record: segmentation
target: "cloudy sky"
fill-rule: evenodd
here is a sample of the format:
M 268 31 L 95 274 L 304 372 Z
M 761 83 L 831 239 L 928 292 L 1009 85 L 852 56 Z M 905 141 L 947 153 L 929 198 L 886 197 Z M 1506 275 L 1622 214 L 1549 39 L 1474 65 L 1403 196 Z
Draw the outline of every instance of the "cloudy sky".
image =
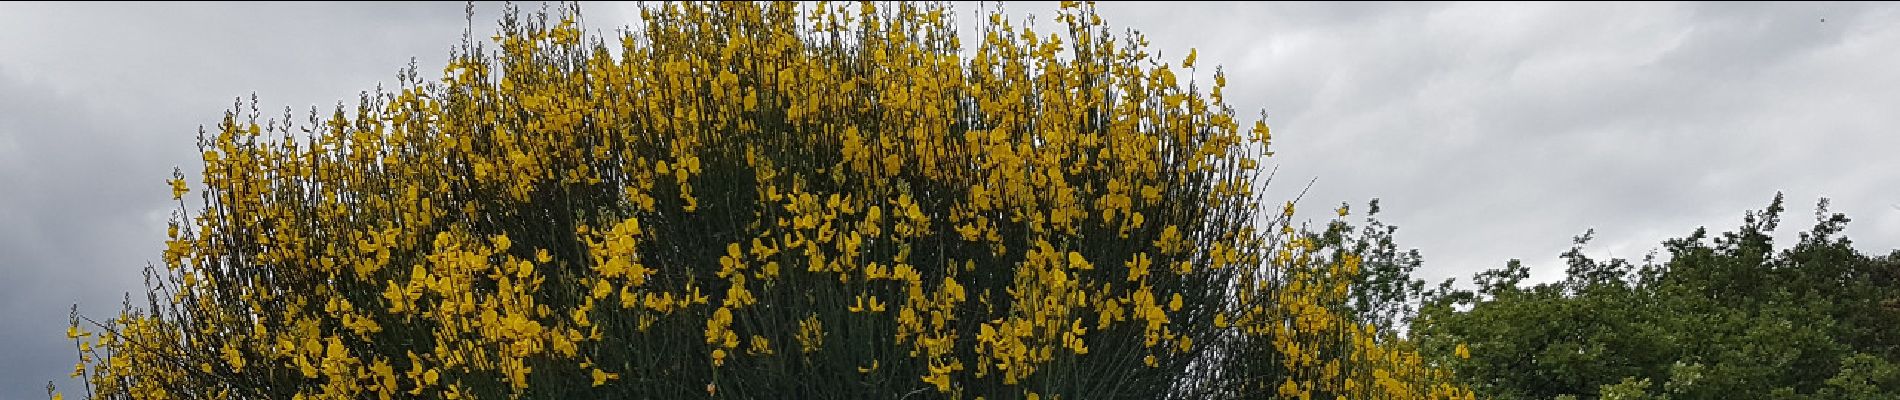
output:
M 1533 267 L 1533 280 L 1557 279 L 1570 238 L 1594 227 L 1593 255 L 1639 258 L 1662 240 L 1704 226 L 1726 230 L 1782 190 L 1790 202 L 1783 238 L 1808 225 L 1813 202 L 1824 196 L 1855 220 L 1847 231 L 1862 250 L 1883 253 L 1900 245 L 1900 134 L 1900 19 L 1900 7 L 1892 4 L 1420 4 L 1106 3 L 1099 8 L 1112 24 L 1144 31 L 1167 59 L 1197 47 L 1203 64 L 1227 67 L 1232 104 L 1247 118 L 1265 108 L 1275 131 L 1280 199 L 1317 177 L 1304 205 L 1313 217 L 1339 203 L 1382 198 L 1386 221 L 1401 226 L 1399 242 L 1424 251 L 1426 280 L 1465 276 L 1518 257 Z M 93 316 L 110 316 L 126 293 L 140 291 L 139 269 L 158 258 L 171 206 L 164 181 L 175 165 L 194 172 L 196 127 L 215 122 L 237 97 L 255 93 L 266 110 L 331 106 L 392 78 L 413 56 L 425 72 L 440 64 L 465 27 L 462 3 L 124 4 L 0 3 L 0 322 L 0 400 L 43 398 L 47 380 L 75 389 L 65 378 L 75 356 L 62 334 L 70 304 Z M 628 5 L 584 4 L 588 26 L 609 32 L 637 15 Z M 478 4 L 476 32 L 485 37 L 498 5 Z M 1011 4 L 1011 14 L 1049 16 L 1050 4 Z

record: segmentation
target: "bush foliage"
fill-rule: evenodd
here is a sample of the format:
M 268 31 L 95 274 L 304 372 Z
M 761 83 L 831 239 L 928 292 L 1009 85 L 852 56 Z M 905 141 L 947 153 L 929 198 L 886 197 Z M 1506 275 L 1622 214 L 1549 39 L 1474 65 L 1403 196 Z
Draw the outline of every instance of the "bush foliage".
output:
M 1263 120 L 1243 126 L 1223 99 L 1224 74 L 1200 82 L 1193 50 L 1177 63 L 1152 57 L 1140 35 L 1113 33 L 1089 4 L 1065 4 L 1052 31 L 1039 32 L 991 12 L 967 53 L 944 4 L 669 3 L 643 9 L 643 25 L 608 39 L 584 34 L 577 5 L 529 15 L 509 9 L 492 40 L 465 39 L 437 79 L 424 80 L 412 65 L 393 91 L 366 93 L 357 106 L 322 115 L 268 117 L 242 103 L 199 139 L 204 165 L 193 186 L 180 171 L 171 180 L 178 205 L 160 267 L 149 268 L 147 301 L 108 320 L 71 326 L 83 359 L 76 367 L 91 398 L 1112 398 L 1467 398 L 1472 396 L 1388 329 L 1404 318 L 1418 287 L 1403 279 L 1418 257 L 1393 251 L 1389 229 L 1356 230 L 1339 219 L 1317 233 L 1291 221 L 1293 205 L 1263 206 L 1269 131 Z
M 1882 257 L 1859 253 L 1842 233 L 1849 218 L 1828 212 L 1825 199 L 1815 210 L 1815 224 L 1793 244 L 1777 250 L 1772 235 L 1781 221 L 1783 200 L 1778 194 L 1766 209 L 1749 213 L 1734 231 L 1713 235 L 1700 227 L 1687 236 L 1662 243 L 1667 259 L 1595 260 L 1580 251 L 1593 235 L 1577 237 L 1576 247 L 1563 255 L 1569 267 L 1563 281 L 1521 286 L 1527 268 L 1514 261 L 1505 268 L 1478 274 L 1478 290 L 1441 290 L 1431 295 L 1411 332 L 1432 355 L 1454 346 L 1468 346 L 1475 355 L 1467 360 L 1438 356 L 1484 397 L 1500 399 L 1780 399 L 1851 400 L 1900 398 L 1900 267 L 1900 251 Z

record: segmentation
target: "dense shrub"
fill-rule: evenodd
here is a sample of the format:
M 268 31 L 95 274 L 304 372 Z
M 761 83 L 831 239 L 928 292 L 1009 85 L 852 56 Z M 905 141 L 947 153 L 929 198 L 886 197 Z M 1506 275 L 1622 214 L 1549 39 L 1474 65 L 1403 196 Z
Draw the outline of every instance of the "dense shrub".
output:
M 92 398 L 784 398 L 1452 398 L 1470 395 L 1357 310 L 1382 307 L 1353 300 L 1367 238 L 1338 223 L 1324 235 L 1292 223 L 1292 204 L 1262 207 L 1269 133 L 1264 121 L 1243 125 L 1223 101 L 1224 74 L 1197 81 L 1194 51 L 1177 64 L 1154 59 L 1138 35 L 1116 36 L 1089 5 L 1065 4 L 1051 32 L 1035 32 L 992 12 L 966 55 L 946 7 L 936 4 L 854 4 L 670 3 L 643 10 L 644 25 L 608 41 L 583 34 L 578 6 L 528 16 L 509 10 L 492 41 L 465 40 L 438 80 L 423 80 L 412 66 L 393 93 L 366 93 L 358 106 L 295 123 L 291 114 L 271 119 L 241 105 L 202 137 L 202 186 L 173 177 L 180 207 L 147 303 L 99 324 L 73 324 Z

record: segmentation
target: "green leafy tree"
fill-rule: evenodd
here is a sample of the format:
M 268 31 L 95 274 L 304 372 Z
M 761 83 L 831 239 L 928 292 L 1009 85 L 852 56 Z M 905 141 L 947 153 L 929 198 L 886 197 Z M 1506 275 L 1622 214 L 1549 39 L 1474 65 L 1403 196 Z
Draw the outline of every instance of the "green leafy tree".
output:
M 1669 256 L 1666 261 L 1646 260 L 1640 265 L 1619 259 L 1600 261 L 1581 254 L 1593 234 L 1585 233 L 1563 257 L 1567 264 L 1565 280 L 1522 287 L 1525 269 L 1514 260 L 1505 268 L 1476 274 L 1476 291 L 1451 290 L 1448 284 L 1432 294 L 1412 330 L 1421 344 L 1449 364 L 1482 395 L 1503 399 L 1536 399 L 1572 396 L 1582 399 L 1642 398 L 1673 399 L 1766 398 L 1836 399 L 1845 396 L 1897 396 L 1885 383 L 1878 360 L 1894 360 L 1895 330 L 1900 328 L 1900 312 L 1887 305 L 1900 296 L 1894 275 L 1900 263 L 1892 256 L 1873 257 L 1858 253 L 1841 233 L 1849 219 L 1826 211 L 1826 199 L 1816 207 L 1816 224 L 1787 249 L 1775 250 L 1772 237 L 1784 210 L 1779 194 L 1765 210 L 1748 212 L 1737 230 L 1712 237 L 1703 229 L 1662 244 Z M 1448 356 L 1451 343 L 1468 343 L 1473 355 L 1469 361 Z

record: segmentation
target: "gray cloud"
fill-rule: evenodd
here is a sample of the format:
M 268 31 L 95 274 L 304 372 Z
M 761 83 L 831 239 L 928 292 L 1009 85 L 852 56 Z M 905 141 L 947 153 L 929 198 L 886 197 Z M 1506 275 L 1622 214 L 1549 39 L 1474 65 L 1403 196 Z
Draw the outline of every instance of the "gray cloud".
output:
M 71 98 L 58 95 L 47 88 L 0 79 L 0 108 L 9 111 L 0 115 L 0 134 L 8 144 L 0 155 L 0 185 L 9 188 L 0 203 L 0 263 L 8 278 L 0 281 L 0 311 L 10 323 L 0 327 L 0 337 L 5 337 L 6 359 L 15 360 L 0 367 L 0 385 L 6 386 L 8 398 L 41 394 L 46 381 L 65 377 L 59 365 L 77 361 L 70 343 L 61 341 L 69 304 L 85 302 L 88 314 L 109 316 L 118 302 L 114 294 L 137 288 L 137 268 L 143 261 L 134 252 L 151 254 L 159 248 L 149 239 L 154 231 L 149 207 L 127 207 L 123 205 L 153 202 L 138 200 L 157 186 L 97 179 L 128 165 L 150 165 L 153 157 L 139 152 L 140 142 L 124 140 L 93 120 L 103 114 Z M 120 156 L 109 166 L 89 154 Z
M 1425 278 L 1460 277 L 1519 257 L 1534 267 L 1533 280 L 1557 278 L 1562 268 L 1556 257 L 1575 235 L 1596 227 L 1598 240 L 1586 253 L 1639 258 L 1666 238 L 1684 235 L 1699 225 L 1722 230 L 1738 224 L 1741 211 L 1763 207 L 1777 189 L 1786 192 L 1790 201 L 1783 241 L 1805 226 L 1813 200 L 1825 196 L 1856 220 L 1847 231 L 1862 248 L 1883 252 L 1900 244 L 1900 190 L 1884 184 L 1900 178 L 1900 164 L 1883 152 L 1900 144 L 1900 139 L 1884 131 L 1900 120 L 1889 111 L 1900 83 L 1900 59 L 1876 49 L 1900 44 L 1900 30 L 1888 25 L 1896 9 L 1880 4 L 1322 4 L 1209 3 L 1102 6 L 1113 24 L 1143 27 L 1159 49 L 1176 56 L 1197 45 L 1202 62 L 1227 66 L 1233 102 L 1238 108 L 1265 107 L 1273 117 L 1284 193 L 1317 176 L 1303 215 L 1318 217 L 1335 202 L 1384 198 L 1387 221 L 1401 225 L 1400 243 L 1419 247 L 1427 255 Z
M 215 124 L 236 98 L 256 92 L 265 115 L 275 115 L 289 105 L 300 115 L 311 106 L 331 107 L 340 100 L 353 103 L 357 93 L 394 80 L 395 72 L 414 56 L 423 67 L 441 64 L 465 27 L 461 3 L 365 4 L 344 6 L 316 4 L 0 4 L 0 63 L 0 188 L 0 305 L 0 360 L 0 399 L 40 399 L 49 380 L 70 395 L 82 389 L 66 378 L 77 355 L 63 335 L 69 305 L 80 303 L 82 313 L 97 318 L 114 317 L 126 292 L 142 300 L 141 268 L 161 254 L 165 223 L 174 207 L 164 182 L 175 165 L 195 173 L 197 126 Z M 493 21 L 495 5 L 482 5 L 488 12 L 477 21 Z
M 1100 9 L 1114 26 L 1137 28 L 1153 39 L 1155 51 L 1171 62 L 1197 46 L 1203 66 L 1224 65 L 1229 75 L 1229 100 L 1245 118 L 1264 108 L 1272 115 L 1280 174 L 1273 193 L 1286 199 L 1310 178 L 1318 177 L 1301 215 L 1320 219 L 1336 202 L 1384 198 L 1386 221 L 1402 225 L 1399 241 L 1427 254 L 1426 278 L 1461 277 L 1520 257 L 1534 267 L 1533 279 L 1553 279 L 1562 269 L 1555 257 L 1585 228 L 1599 231 L 1590 254 L 1640 257 L 1662 239 L 1685 234 L 1698 225 L 1725 230 L 1781 189 L 1791 200 L 1785 239 L 1805 224 L 1809 204 L 1823 195 L 1856 220 L 1847 231 L 1863 249 L 1883 251 L 1900 245 L 1900 160 L 1886 153 L 1900 146 L 1893 109 L 1900 84 L 1900 26 L 1890 24 L 1900 9 L 1888 4 L 1427 4 L 1103 3 Z M 68 305 L 78 301 L 88 315 L 109 316 L 123 293 L 139 289 L 138 269 L 158 255 L 169 207 L 163 182 L 172 166 L 193 167 L 195 127 L 215 122 L 234 97 L 257 92 L 265 111 L 332 105 L 386 81 L 413 56 L 429 77 L 465 28 L 461 4 L 11 4 L 0 6 L 0 105 L 0 293 L 0 360 L 0 399 L 34 399 L 47 380 L 64 381 L 73 356 L 61 333 Z M 591 26 L 608 32 L 638 15 L 625 5 L 585 4 Z M 481 4 L 474 31 L 486 37 L 498 5 Z M 1051 15 L 1049 3 L 1010 4 L 1013 14 Z M 960 15 L 969 15 L 975 4 L 959 4 Z

